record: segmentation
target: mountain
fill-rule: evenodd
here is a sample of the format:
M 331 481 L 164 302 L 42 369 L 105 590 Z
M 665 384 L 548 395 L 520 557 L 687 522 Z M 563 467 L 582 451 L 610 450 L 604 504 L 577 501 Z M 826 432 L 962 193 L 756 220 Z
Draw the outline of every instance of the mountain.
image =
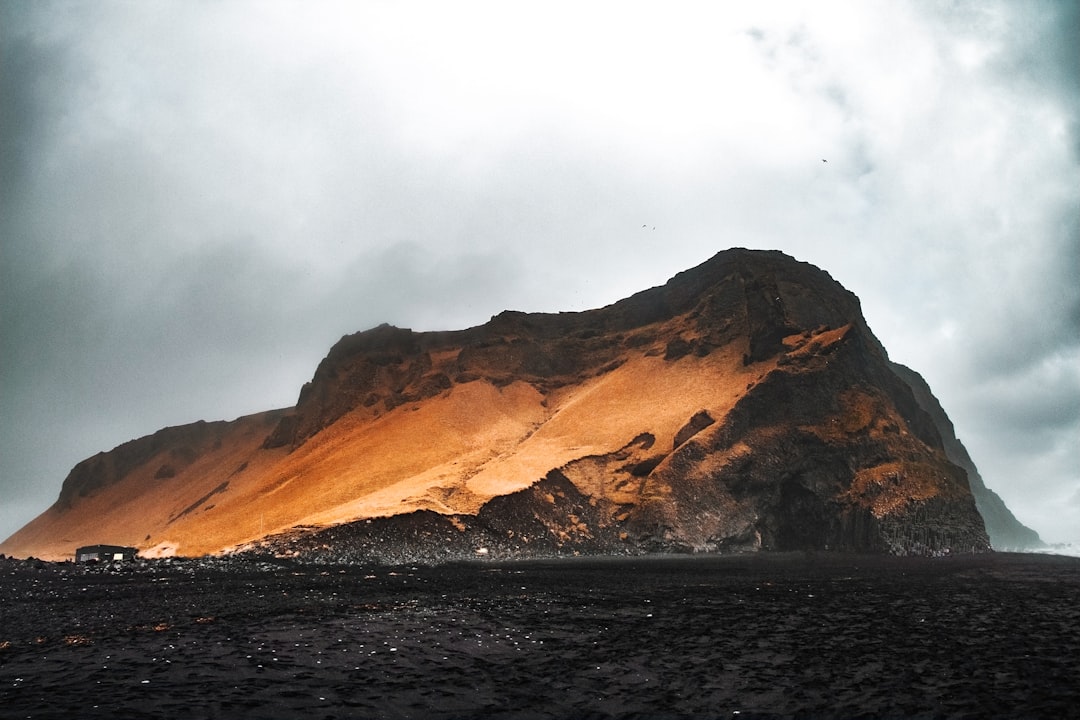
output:
M 915 373 L 892 363 L 862 317 L 858 300 L 822 270 L 777 252 L 731 249 L 665 283 L 603 308 L 576 313 L 534 314 L 503 312 L 484 325 L 457 331 L 419 333 L 386 325 L 343 337 L 322 360 L 294 407 L 218 422 L 167 428 L 82 461 L 71 471 L 55 504 L 1 545 L 0 553 L 69 558 L 77 545 L 104 543 L 138 546 L 145 555 L 193 555 L 250 549 L 340 560 L 416 560 L 493 555 L 837 549 L 904 554 L 982 551 L 991 544 L 986 531 L 1024 534 L 1010 514 L 990 516 L 987 492 L 936 400 Z

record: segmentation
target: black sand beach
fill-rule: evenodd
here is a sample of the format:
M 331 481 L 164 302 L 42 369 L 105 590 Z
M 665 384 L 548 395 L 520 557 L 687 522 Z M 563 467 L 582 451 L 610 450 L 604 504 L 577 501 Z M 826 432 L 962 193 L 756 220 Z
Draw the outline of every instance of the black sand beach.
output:
M 7 718 L 174 718 L 178 717 L 431 718 L 474 717 L 554 718 L 663 717 L 1067 717 L 1080 708 L 1080 558 L 1002 554 L 930 559 L 829 555 L 780 555 L 563 560 L 365 568 L 231 560 L 157 562 L 115 570 L 0 560 L 0 716 Z

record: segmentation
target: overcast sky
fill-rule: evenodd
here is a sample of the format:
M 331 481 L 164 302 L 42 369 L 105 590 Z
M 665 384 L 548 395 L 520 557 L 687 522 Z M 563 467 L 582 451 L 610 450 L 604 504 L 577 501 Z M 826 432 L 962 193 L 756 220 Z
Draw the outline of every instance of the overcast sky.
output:
M 1080 543 L 1080 52 L 1077 2 L 611 3 L 567 2 L 60 2 L 5 0 L 0 11 L 0 538 L 6 537 L 52 504 L 69 469 L 83 458 L 167 426 L 291 405 L 333 341 L 384 321 L 418 330 L 455 329 L 482 323 L 501 310 L 552 311 L 595 308 L 659 283 L 731 246 L 778 249 L 823 268 L 862 299 L 866 318 L 893 358 L 922 373 L 946 409 L 989 486 L 1047 541 Z

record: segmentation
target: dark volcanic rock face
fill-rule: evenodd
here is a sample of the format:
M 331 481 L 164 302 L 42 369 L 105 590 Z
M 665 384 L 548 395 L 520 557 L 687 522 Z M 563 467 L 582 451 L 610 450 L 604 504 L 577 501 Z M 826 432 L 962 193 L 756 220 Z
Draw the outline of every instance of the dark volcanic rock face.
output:
M 932 421 L 916 404 L 909 389 L 895 377 L 881 372 L 878 344 L 864 341 L 863 331 L 847 326 L 804 339 L 806 344 L 787 354 L 785 362 L 749 391 L 722 422 L 681 445 L 649 475 L 646 492 L 665 500 L 645 504 L 630 517 L 633 532 L 647 547 L 711 551 L 739 549 L 795 550 L 807 548 L 886 551 L 899 554 L 930 553 L 942 549 L 983 550 L 987 541 L 963 471 L 948 461 Z
M 912 389 L 920 404 L 932 418 L 941 435 L 944 448 L 949 459 L 966 471 L 973 496 L 984 522 L 992 546 L 999 550 L 1027 550 L 1043 548 L 1045 544 L 1036 532 L 1020 523 L 997 494 L 985 486 L 981 475 L 963 444 L 956 436 L 953 424 L 921 375 L 902 365 L 893 363 L 892 368 Z

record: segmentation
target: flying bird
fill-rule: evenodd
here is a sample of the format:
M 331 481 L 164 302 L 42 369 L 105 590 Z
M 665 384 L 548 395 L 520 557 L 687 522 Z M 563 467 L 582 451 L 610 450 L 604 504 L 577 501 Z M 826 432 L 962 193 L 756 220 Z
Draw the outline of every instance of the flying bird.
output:
M 827 160 L 826 159 L 822 159 L 823 164 L 824 163 L 827 163 Z

